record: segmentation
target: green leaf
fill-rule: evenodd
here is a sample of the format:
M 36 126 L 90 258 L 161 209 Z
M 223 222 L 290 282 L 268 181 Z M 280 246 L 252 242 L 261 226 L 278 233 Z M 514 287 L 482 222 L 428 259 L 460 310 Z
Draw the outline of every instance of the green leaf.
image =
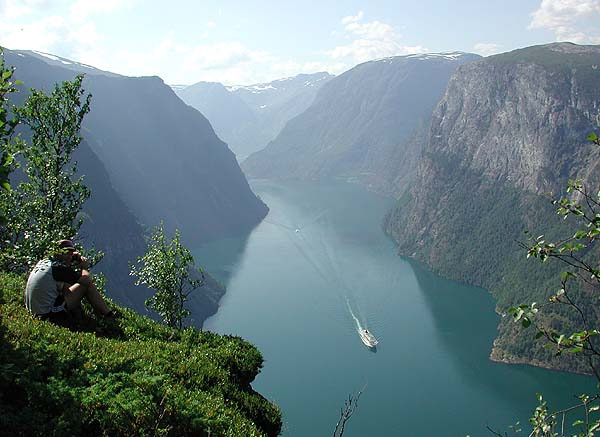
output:
M 598 140 L 598 137 L 595 133 L 593 134 L 588 135 L 587 140 L 591 141 L 595 141 Z

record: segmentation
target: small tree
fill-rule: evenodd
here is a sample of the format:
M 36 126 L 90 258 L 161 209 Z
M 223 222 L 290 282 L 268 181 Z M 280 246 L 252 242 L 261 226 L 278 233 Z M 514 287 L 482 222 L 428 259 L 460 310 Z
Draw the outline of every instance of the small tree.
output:
M 21 143 L 20 139 L 13 139 L 13 135 L 18 124 L 18 118 L 10 113 L 8 106 L 9 95 L 18 90 L 14 87 L 20 83 L 12 80 L 14 72 L 14 67 L 6 68 L 2 50 L 0 47 L 0 188 L 6 192 L 10 192 L 9 175 L 14 170 L 16 163 L 14 158 L 16 151 Z M 0 209 L 0 223 L 4 225 L 5 221 L 4 212 Z
M 31 139 L 27 146 L 22 146 L 20 152 L 24 159 L 24 172 L 27 178 L 12 191 L 3 193 L 0 198 L 6 215 L 4 262 L 6 268 L 26 268 L 50 253 L 56 240 L 62 238 L 73 238 L 84 220 L 80 214 L 84 202 L 90 197 L 90 191 L 83 183 L 83 177 L 76 177 L 77 163 L 72 161 L 72 155 L 82 139 L 79 133 L 84 116 L 89 112 L 91 95 L 84 96 L 82 85 L 83 76 L 79 75 L 71 82 L 67 81 L 55 87 L 50 96 L 39 90 L 33 90 L 23 106 L 14 109 L 20 121 L 30 129 Z
M 136 285 L 144 284 L 157 291 L 154 295 L 145 302 L 146 306 L 159 314 L 167 326 L 181 330 L 183 326 L 183 321 L 191 312 L 184 306 L 191 292 L 201 286 L 204 278 L 201 268 L 195 269 L 193 257 L 188 249 L 183 246 L 180 241 L 180 232 L 176 229 L 174 239 L 168 240 L 165 236 L 162 221 L 150 238 L 147 253 L 137 259 L 139 266 L 130 265 L 130 274 L 137 277 Z M 192 277 L 194 270 L 200 273 L 200 279 Z

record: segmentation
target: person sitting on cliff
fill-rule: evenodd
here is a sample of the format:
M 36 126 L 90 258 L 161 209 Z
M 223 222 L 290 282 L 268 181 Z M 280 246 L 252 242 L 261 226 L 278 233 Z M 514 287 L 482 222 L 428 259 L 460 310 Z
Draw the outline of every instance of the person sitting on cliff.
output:
M 89 272 L 89 262 L 77 252 L 71 240 L 61 240 L 57 242 L 58 250 L 52 257 L 39 261 L 32 270 L 27 281 L 25 293 L 25 303 L 27 310 L 41 320 L 47 320 L 60 325 L 68 325 L 73 315 L 79 317 L 82 313 L 81 300 L 85 297 L 99 316 L 113 318 L 119 316 L 115 311 L 110 309 L 97 289 Z

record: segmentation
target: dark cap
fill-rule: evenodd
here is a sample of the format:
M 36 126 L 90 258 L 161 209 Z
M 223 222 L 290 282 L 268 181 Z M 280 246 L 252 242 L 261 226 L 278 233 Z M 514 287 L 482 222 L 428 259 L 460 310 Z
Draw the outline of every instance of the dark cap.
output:
M 60 249 L 62 249 L 74 251 L 76 250 L 72 241 L 67 239 L 62 240 L 58 241 L 58 245 Z

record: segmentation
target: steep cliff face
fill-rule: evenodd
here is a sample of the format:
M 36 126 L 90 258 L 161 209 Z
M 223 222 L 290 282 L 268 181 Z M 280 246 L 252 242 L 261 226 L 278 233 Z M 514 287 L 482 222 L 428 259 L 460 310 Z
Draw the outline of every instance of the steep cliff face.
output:
M 342 178 L 360 182 L 377 190 L 396 193 L 410 180 L 419 157 L 423 134 L 427 132 L 432 110 L 442 95 L 451 74 L 460 65 L 478 58 L 479 56 L 461 53 L 400 56 L 364 63 L 333 79 L 321 88 L 314 103 L 302 114 L 288 122 L 280 134 L 263 150 L 249 157 L 241 166 L 248 176 L 264 178 L 296 178 L 311 179 Z
M 94 268 L 94 273 L 103 272 L 107 280 L 107 290 L 109 297 L 141 314 L 146 314 L 145 300 L 155 292 L 142 285 L 136 287 L 135 278 L 128 274 L 130 270 L 129 265 L 146 252 L 145 231 L 127 206 L 112 187 L 109 177 L 102 163 L 84 140 L 78 148 L 74 156 L 78 163 L 79 174 L 83 175 L 85 183 L 91 190 L 92 195 L 85 204 L 83 212 L 86 218 L 79 234 L 85 247 L 92 247 L 105 253 L 104 259 Z M 188 307 L 192 311 L 193 325 L 200 326 L 210 316 L 217 312 L 219 301 L 226 290 L 212 278 L 209 273 L 205 273 L 204 285 L 192 294 Z
M 488 58 L 460 67 L 449 82 L 446 92 L 434 111 L 428 142 L 423 152 L 414 183 L 387 218 L 384 228 L 398 242 L 401 253 L 422 261 L 443 275 L 491 289 L 497 298 L 500 312 L 513 304 L 525 301 L 543 301 L 547 292 L 556 288 L 555 274 L 560 266 L 543 268 L 525 260 L 525 255 L 514 240 L 524 240 L 523 231 L 557 234 L 565 227 L 555 216 L 547 194 L 560 192 L 569 178 L 581 178 L 596 187 L 600 177 L 599 152 L 594 146 L 586 143 L 585 137 L 598 128 L 600 112 L 600 47 L 562 43 L 528 48 Z M 524 346 L 525 342 L 504 320 L 494 353 L 497 359 L 534 362 L 554 366 L 549 357 Z
M 147 226 L 153 226 L 164 220 L 167 229 L 180 228 L 189 245 L 228 235 L 246 231 L 260 221 L 267 211 L 267 207 L 253 194 L 232 153 L 216 135 L 206 118 L 196 110 L 186 105 L 157 77 L 134 78 L 119 76 L 71 63 L 65 68 L 44 61 L 44 57 L 27 52 L 6 51 L 7 64 L 16 66 L 18 76 L 24 83 L 21 98 L 25 97 L 27 88 L 51 89 L 56 82 L 72 79 L 77 72 L 85 72 L 84 89 L 93 95 L 91 110 L 84 122 L 82 133 L 91 148 L 103 164 L 115 190 L 141 223 Z

